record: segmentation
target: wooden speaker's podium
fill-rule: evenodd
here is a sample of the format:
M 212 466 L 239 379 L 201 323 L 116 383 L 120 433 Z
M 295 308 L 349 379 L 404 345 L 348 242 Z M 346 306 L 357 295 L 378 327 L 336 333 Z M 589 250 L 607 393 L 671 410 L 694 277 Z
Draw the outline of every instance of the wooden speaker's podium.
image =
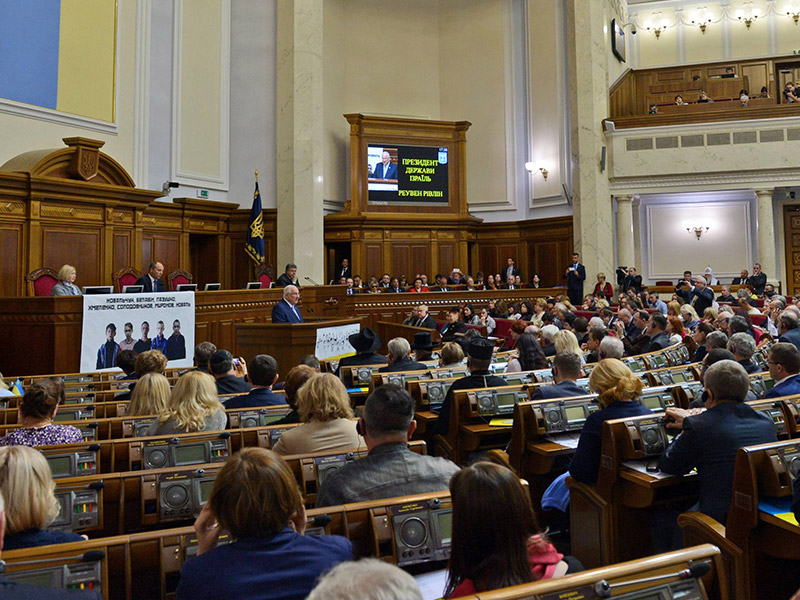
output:
M 235 327 L 238 355 L 243 357 L 248 362 L 258 354 L 268 354 L 274 357 L 278 363 L 280 377 L 282 381 L 290 369 L 298 364 L 303 356 L 315 353 L 317 330 L 321 328 L 332 327 L 361 323 L 361 317 L 341 319 L 309 321 L 302 323 L 285 324 L 259 323 L 236 323 Z

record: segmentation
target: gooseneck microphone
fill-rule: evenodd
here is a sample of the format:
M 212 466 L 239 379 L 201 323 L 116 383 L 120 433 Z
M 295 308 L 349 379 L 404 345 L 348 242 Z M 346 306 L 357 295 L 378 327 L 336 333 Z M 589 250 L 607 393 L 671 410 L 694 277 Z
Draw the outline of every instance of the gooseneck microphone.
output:
M 320 321 L 325 320 L 320 316 L 319 316 L 317 312 L 310 306 L 309 305 L 308 310 L 316 320 Z
M 314 281 L 314 280 L 307 276 L 305 276 L 304 279 L 312 283 L 313 285 L 317 286 L 321 285 L 320 284 Z
M 693 578 L 696 579 L 703 576 L 711 570 L 711 563 L 708 561 L 693 563 L 688 568 L 674 573 L 649 577 L 612 584 L 610 584 L 605 580 L 601 580 L 594 585 L 594 591 L 597 598 L 606 598 L 610 597 L 613 589 L 620 587 L 624 587 L 659 581 L 667 579 L 674 579 L 681 580 Z

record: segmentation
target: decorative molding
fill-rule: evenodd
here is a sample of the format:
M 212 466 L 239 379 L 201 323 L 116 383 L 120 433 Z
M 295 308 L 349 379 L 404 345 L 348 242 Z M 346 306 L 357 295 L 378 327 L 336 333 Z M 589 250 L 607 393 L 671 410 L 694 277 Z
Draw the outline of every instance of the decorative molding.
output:
M 220 106 L 219 176 L 182 171 L 179 169 L 180 145 L 181 105 L 182 92 L 181 79 L 183 31 L 183 9 L 185 0 L 174 0 L 172 95 L 172 120 L 171 179 L 185 185 L 224 191 L 229 191 L 230 119 L 230 58 L 231 12 L 230 0 L 220 0 L 220 25 L 221 33 L 219 94 Z
M 518 206 L 518 200 L 516 174 L 516 167 L 518 158 L 516 150 L 515 99 L 514 53 L 515 43 L 515 34 L 514 3 L 509 0 L 503 3 L 504 19 L 504 61 L 505 123 L 506 173 L 506 199 L 491 202 L 498 206 L 500 210 L 516 210 Z M 527 35 L 521 42 L 525 49 L 527 46 Z M 528 61 L 523 59 L 526 66 Z M 525 6 L 522 11 L 526 11 Z
M 148 188 L 149 127 L 150 77 L 150 49 L 152 0 L 138 0 L 137 5 L 134 95 L 134 128 L 132 177 L 139 188 Z
M 634 137 L 638 138 L 647 137 L 661 137 L 686 133 L 697 134 L 702 128 L 702 133 L 715 132 L 726 132 L 755 131 L 765 128 L 774 127 L 787 128 L 800 127 L 800 117 L 791 116 L 787 117 L 742 120 L 738 121 L 727 121 L 673 125 L 667 125 L 635 128 L 615 129 L 611 131 L 606 130 L 604 133 L 607 138 L 624 137 Z M 608 120 L 613 123 L 613 118 Z
M 791 168 L 789 169 L 777 169 L 750 171 L 720 172 L 701 174 L 653 175 L 630 177 L 623 177 L 610 179 L 611 191 L 620 190 L 635 190 L 639 191 L 652 188 L 685 188 L 697 186 L 724 185 L 745 186 L 751 187 L 756 186 L 762 187 L 769 183 L 778 183 L 785 186 L 789 182 L 797 182 L 800 178 L 800 168 Z
M 107 122 L 36 106 L 16 102 L 0 98 L 0 112 L 4 113 L 72 127 L 77 127 L 103 133 L 116 135 L 119 131 L 116 123 Z

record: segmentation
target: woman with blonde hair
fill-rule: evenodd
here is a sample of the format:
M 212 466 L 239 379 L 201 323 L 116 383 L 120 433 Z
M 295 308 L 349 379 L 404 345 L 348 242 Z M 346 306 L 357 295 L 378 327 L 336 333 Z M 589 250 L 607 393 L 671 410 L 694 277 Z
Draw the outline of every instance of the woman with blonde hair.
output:
M 146 435 L 151 436 L 200 431 L 220 431 L 225 429 L 227 420 L 223 405 L 219 401 L 213 376 L 199 371 L 190 371 L 179 378 L 172 391 L 166 411 L 148 428 Z
M 584 354 L 579 345 L 577 338 L 573 332 L 566 330 L 561 330 L 555 335 L 554 342 L 556 349 L 556 353 L 567 352 L 571 352 L 580 357 L 582 364 L 585 363 Z
M 10 550 L 61 543 L 81 541 L 86 537 L 71 532 L 53 531 L 44 530 L 59 516 L 59 504 L 54 494 L 55 484 L 52 479 L 50 466 L 42 453 L 27 446 L 11 446 L 0 448 L 0 492 L 5 501 L 5 514 L 6 524 L 3 550 Z
M 570 474 L 576 481 L 591 484 L 596 483 L 600 463 L 602 430 L 602 423 L 607 420 L 651 414 L 651 410 L 641 405 L 638 401 L 643 385 L 640 379 L 621 360 L 608 358 L 599 361 L 589 377 L 589 386 L 591 391 L 598 394 L 597 402 L 602 409 L 588 416 L 581 432 L 578 445 L 569 469 Z
M 700 318 L 691 304 L 685 304 L 680 307 L 679 312 L 682 318 L 684 326 L 688 331 L 693 331 L 700 322 Z
M 53 296 L 59 296 L 82 295 L 80 288 L 74 283 L 76 279 L 76 270 L 74 266 L 66 264 L 59 269 L 57 276 L 58 281 L 51 290 L 50 295 Z
M 462 366 L 464 363 L 464 352 L 462 346 L 456 342 L 446 342 L 440 351 L 439 366 L 443 368 L 445 367 Z
M 667 316 L 673 316 L 680 317 L 680 312 L 681 304 L 678 302 L 673 300 L 668 303 L 667 308 Z
M 329 373 L 321 373 L 313 376 L 299 389 L 297 405 L 302 425 L 284 432 L 273 449 L 277 453 L 283 455 L 303 454 L 331 450 L 350 450 L 366 444 L 356 430 L 356 423 L 346 389 L 340 379 Z
M 711 307 L 707 307 L 703 312 L 703 316 L 702 321 L 707 322 L 714 323 L 718 316 L 718 309 Z
M 136 382 L 136 386 L 131 394 L 131 400 L 128 407 L 127 416 L 159 415 L 165 412 L 170 398 L 171 392 L 169 381 L 165 376 L 159 373 L 147 373 Z

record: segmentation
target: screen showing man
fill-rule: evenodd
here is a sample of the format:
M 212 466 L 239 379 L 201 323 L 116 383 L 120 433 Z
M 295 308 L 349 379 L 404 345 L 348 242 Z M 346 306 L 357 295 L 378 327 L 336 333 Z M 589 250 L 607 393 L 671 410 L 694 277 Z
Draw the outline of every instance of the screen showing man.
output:
M 406 146 L 386 147 L 382 145 L 369 145 L 367 151 L 368 200 L 370 204 L 422 204 L 445 205 L 449 202 L 448 185 L 448 147 Z

